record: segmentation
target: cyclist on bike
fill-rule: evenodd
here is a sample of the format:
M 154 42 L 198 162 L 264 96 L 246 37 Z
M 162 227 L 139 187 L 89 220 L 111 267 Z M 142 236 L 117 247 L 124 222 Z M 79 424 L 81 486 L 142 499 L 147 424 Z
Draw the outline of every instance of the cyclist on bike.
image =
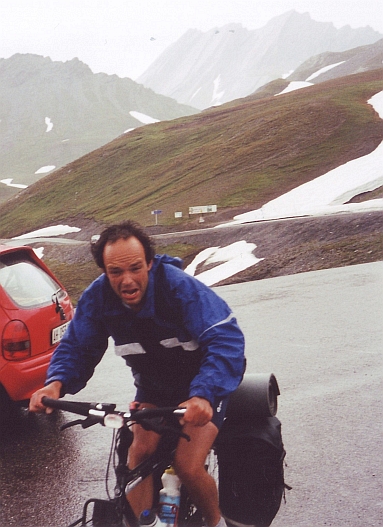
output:
M 244 338 L 231 311 L 225 302 L 209 288 L 193 277 L 181 270 L 181 260 L 165 255 L 155 255 L 152 241 L 138 224 L 128 221 L 105 229 L 91 248 L 94 259 L 104 273 L 86 289 L 79 301 L 75 316 L 53 356 L 48 371 L 46 386 L 33 394 L 30 404 L 30 411 L 51 411 L 40 402 L 43 396 L 58 398 L 66 393 L 76 393 L 84 387 L 107 349 L 109 336 L 114 338 L 116 354 L 123 357 L 132 370 L 137 390 L 135 400 L 136 407 L 167 406 L 184 406 L 187 410 L 183 419 L 183 431 L 190 436 L 191 441 L 180 438 L 175 454 L 174 467 L 194 503 L 201 511 L 208 527 L 224 526 L 225 522 L 220 513 L 216 485 L 213 479 L 204 469 L 204 462 L 222 424 L 229 395 L 240 383 L 245 369 Z M 129 451 L 128 464 L 131 469 L 152 453 L 157 446 L 159 437 L 156 433 L 144 430 L 140 425 L 134 425 L 134 439 Z M 147 478 L 129 494 L 129 501 L 137 518 L 143 509 L 151 508 L 153 496 L 153 481 Z

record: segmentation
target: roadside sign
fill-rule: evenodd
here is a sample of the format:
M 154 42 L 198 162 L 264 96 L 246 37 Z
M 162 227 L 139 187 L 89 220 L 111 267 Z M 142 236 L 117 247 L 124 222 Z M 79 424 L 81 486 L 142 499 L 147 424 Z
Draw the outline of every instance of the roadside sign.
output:
M 162 213 L 162 210 L 161 210 L 156 209 L 150 212 L 152 213 L 150 214 L 155 215 L 155 225 L 159 224 L 158 223 L 158 215 Z
M 217 205 L 208 205 L 206 206 L 199 206 L 189 207 L 189 215 L 192 214 L 199 214 L 208 213 L 217 212 Z

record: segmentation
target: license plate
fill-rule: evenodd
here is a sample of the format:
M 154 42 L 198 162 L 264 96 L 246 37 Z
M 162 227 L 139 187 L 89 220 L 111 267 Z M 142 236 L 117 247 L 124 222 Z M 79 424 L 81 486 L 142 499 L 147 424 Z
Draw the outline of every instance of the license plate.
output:
M 62 338 L 69 324 L 69 322 L 67 322 L 57 327 L 52 330 L 51 341 L 52 339 L 52 344 L 55 344 L 59 342 Z

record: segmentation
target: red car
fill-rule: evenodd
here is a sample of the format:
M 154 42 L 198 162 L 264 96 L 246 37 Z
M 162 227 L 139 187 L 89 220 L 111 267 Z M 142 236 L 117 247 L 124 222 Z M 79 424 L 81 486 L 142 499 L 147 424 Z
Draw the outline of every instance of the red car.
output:
M 47 369 L 52 353 L 61 339 L 74 313 L 70 298 L 62 285 L 44 263 L 40 260 L 31 247 L 15 247 L 0 245 L 0 334 L 1 340 L 0 363 L 0 421 L 6 421 L 16 402 L 25 404 L 33 392 L 43 386 Z

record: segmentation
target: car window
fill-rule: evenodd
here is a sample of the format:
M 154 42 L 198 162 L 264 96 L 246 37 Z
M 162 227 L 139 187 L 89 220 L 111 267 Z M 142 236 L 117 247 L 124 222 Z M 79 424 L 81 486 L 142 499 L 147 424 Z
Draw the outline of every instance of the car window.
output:
M 55 300 L 54 296 L 61 287 L 47 274 L 32 262 L 14 255 L 3 255 L 0 259 L 0 284 L 11 299 L 20 307 L 33 307 L 48 304 Z

